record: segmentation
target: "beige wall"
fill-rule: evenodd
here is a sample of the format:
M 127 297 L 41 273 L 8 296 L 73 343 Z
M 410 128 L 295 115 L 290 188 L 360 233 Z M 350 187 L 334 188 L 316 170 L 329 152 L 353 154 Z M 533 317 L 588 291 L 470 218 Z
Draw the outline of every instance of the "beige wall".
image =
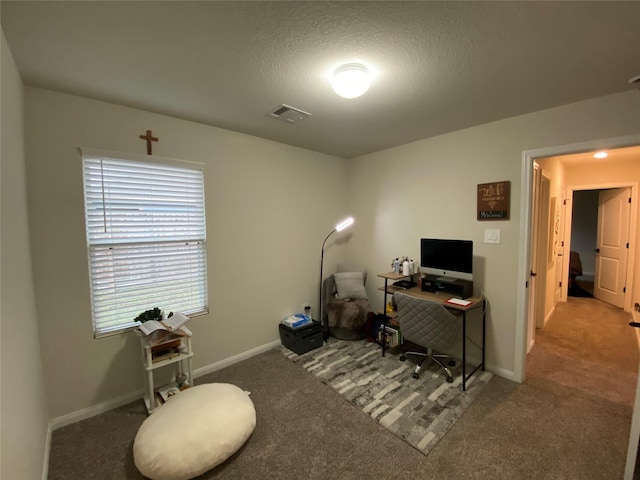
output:
M 2 33 L 1 70 L 1 222 L 2 238 L 0 250 L 1 258 L 1 305 L 0 309 L 1 325 L 1 406 L 0 410 L 2 457 L 0 477 L 4 479 L 37 479 L 43 476 L 49 415 L 41 357 L 33 285 L 28 225 L 24 141 L 24 124 L 23 87 L 11 53 Z
M 205 367 L 277 340 L 277 324 L 281 317 L 299 310 L 303 301 L 312 303 L 316 311 L 321 240 L 346 213 L 356 216 L 356 224 L 343 242 L 329 242 L 325 258 L 325 272 L 330 272 L 340 258 L 365 265 L 371 273 L 388 271 L 391 259 L 403 255 L 419 259 L 419 238 L 426 236 L 474 239 L 476 284 L 488 297 L 487 363 L 491 370 L 507 377 L 513 376 L 515 362 L 516 298 L 518 294 L 517 274 L 522 252 L 519 243 L 522 151 L 640 132 L 640 96 L 633 92 L 605 97 L 488 124 L 421 141 L 347 161 L 253 137 L 128 108 L 34 88 L 27 88 L 27 157 L 29 192 L 29 215 L 33 247 L 34 276 L 47 388 L 54 418 L 140 391 L 143 382 L 134 335 L 121 335 L 98 340 L 92 339 L 82 198 L 82 182 L 78 146 L 144 153 L 144 144 L 137 136 L 150 128 L 160 139 L 153 152 L 160 156 L 205 162 L 210 314 L 193 320 L 195 368 Z M 476 184 L 502 180 L 511 180 L 511 220 L 480 222 L 476 220 Z M 369 274 L 367 285 L 373 309 L 382 308 L 381 280 Z M 484 228 L 501 228 L 502 243 L 498 245 L 482 243 Z
M 132 333 L 94 340 L 92 334 L 86 244 L 85 240 L 81 161 L 76 147 L 87 147 L 144 154 L 146 144 L 137 137 L 149 128 L 161 140 L 153 146 L 155 155 L 205 163 L 208 274 L 210 315 L 195 318 L 188 324 L 194 333 L 194 368 L 202 368 L 278 340 L 278 323 L 282 317 L 300 311 L 303 302 L 310 302 L 317 311 L 321 241 L 346 212 L 346 173 L 345 160 L 237 133 L 128 108 L 34 88 L 27 88 L 26 106 L 29 195 L 35 283 L 47 387 L 54 418 L 142 390 L 142 377 L 137 340 Z M 325 273 L 333 270 L 343 247 L 330 241 L 327 245 Z
M 515 339 L 517 316 L 517 296 L 524 285 L 517 285 L 518 267 L 524 256 L 519 245 L 522 156 L 524 151 L 640 133 L 640 96 L 636 90 L 483 125 L 360 157 L 350 162 L 349 207 L 359 221 L 357 230 L 348 247 L 349 256 L 357 259 L 374 271 L 388 271 L 391 259 L 402 254 L 417 258 L 419 254 L 419 239 L 426 236 L 470 239 L 474 241 L 474 268 L 475 284 L 485 292 L 489 300 L 487 328 L 487 361 L 489 369 L 506 376 L 513 375 L 516 363 L 514 345 L 522 339 Z M 511 220 L 480 222 L 476 220 L 476 201 L 477 183 L 511 180 Z M 482 243 L 484 228 L 500 228 L 502 241 L 499 245 Z M 382 308 L 382 295 L 375 289 L 383 283 L 378 279 L 377 284 L 369 283 L 369 294 L 375 307 Z

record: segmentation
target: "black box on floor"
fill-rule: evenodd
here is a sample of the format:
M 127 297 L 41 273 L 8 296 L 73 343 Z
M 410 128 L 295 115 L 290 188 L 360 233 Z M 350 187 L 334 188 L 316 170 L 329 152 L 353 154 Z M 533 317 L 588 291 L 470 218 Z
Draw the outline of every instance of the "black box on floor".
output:
M 280 336 L 282 345 L 300 355 L 321 346 L 323 341 L 323 335 L 321 323 L 314 320 L 312 324 L 298 328 L 291 328 L 281 323 L 279 327 Z

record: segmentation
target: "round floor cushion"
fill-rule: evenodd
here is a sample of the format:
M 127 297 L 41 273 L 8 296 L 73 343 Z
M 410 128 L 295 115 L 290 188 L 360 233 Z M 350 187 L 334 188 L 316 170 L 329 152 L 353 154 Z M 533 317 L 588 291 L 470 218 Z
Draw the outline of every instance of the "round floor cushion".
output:
M 247 392 L 232 384 L 214 383 L 200 385 L 187 389 L 171 398 L 144 421 L 136 435 L 133 447 L 135 465 L 144 476 L 154 480 L 184 480 L 196 477 L 226 460 L 242 446 L 254 430 L 256 423 L 255 408 Z

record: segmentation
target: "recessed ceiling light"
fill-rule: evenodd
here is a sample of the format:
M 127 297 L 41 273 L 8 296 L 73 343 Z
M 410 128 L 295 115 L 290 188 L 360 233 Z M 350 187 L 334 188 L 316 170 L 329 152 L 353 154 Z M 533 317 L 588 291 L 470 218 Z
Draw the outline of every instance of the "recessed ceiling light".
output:
M 608 153 L 604 151 L 598 151 L 600 152 L 596 152 L 593 156 L 594 158 L 603 159 L 608 157 Z
M 370 87 L 371 81 L 369 69 L 365 65 L 358 63 L 349 63 L 338 67 L 333 73 L 332 82 L 333 90 L 339 95 L 345 98 L 355 98 L 360 96 L 366 92 Z

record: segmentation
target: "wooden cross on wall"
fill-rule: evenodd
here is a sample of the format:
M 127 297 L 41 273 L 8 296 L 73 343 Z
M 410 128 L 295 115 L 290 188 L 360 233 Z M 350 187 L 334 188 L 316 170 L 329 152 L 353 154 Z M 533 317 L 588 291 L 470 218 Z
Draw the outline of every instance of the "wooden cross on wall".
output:
M 147 153 L 148 155 L 152 155 L 152 142 L 156 142 L 160 140 L 156 137 L 152 137 L 152 132 L 151 130 L 147 130 L 145 135 L 140 135 L 139 138 L 147 141 Z

